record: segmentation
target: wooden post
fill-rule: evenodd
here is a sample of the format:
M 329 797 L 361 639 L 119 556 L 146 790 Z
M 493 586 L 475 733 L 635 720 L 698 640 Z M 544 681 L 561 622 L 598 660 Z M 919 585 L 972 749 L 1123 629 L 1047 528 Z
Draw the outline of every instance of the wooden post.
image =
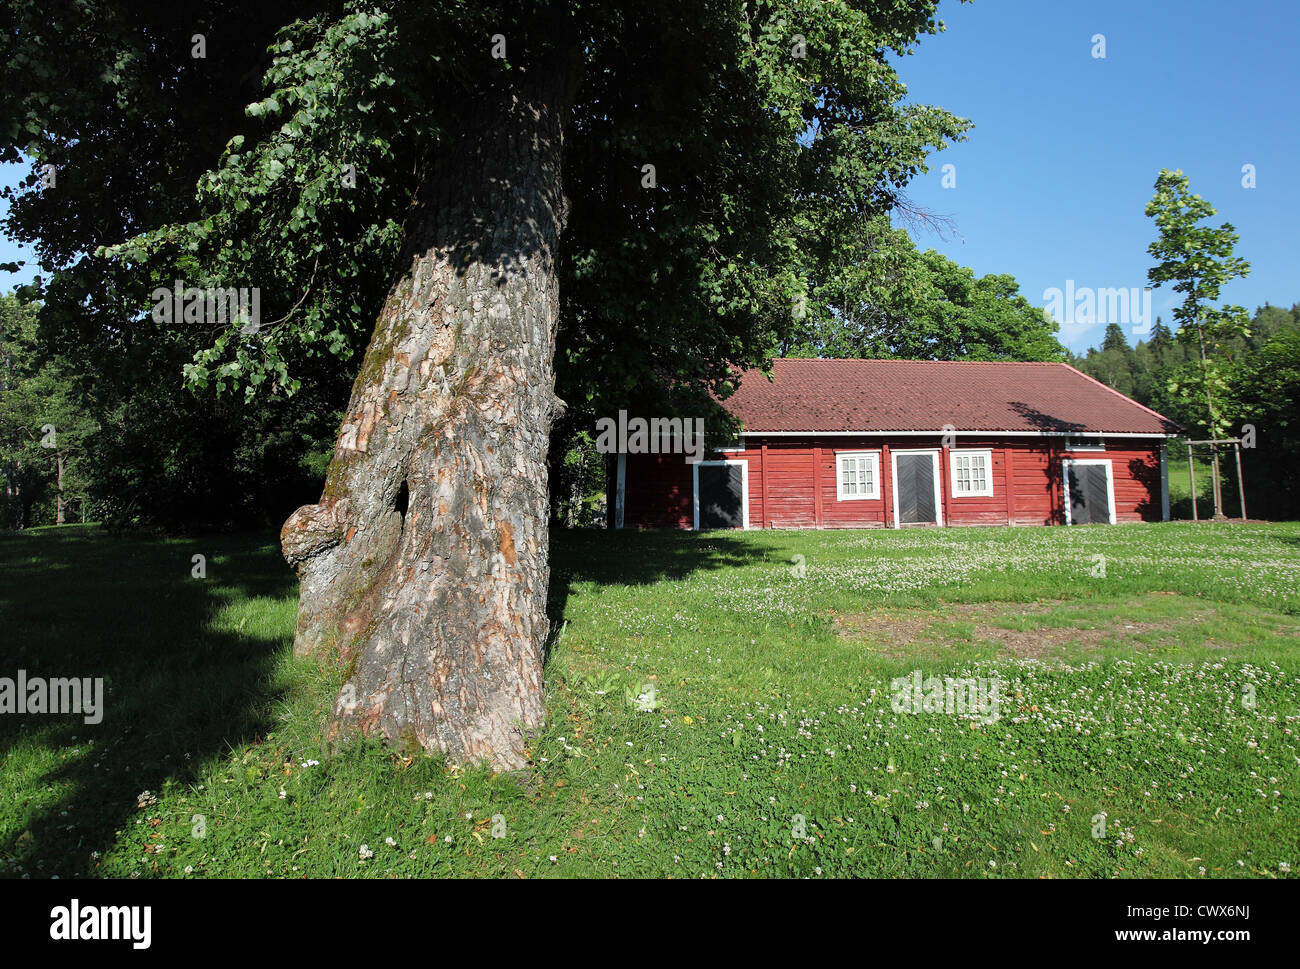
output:
M 1052 507 L 1050 511 L 1050 523 L 1063 525 L 1067 523 L 1066 502 L 1067 483 L 1065 479 L 1066 471 L 1064 467 L 1064 451 L 1054 445 L 1049 444 L 1047 453 L 1048 469 L 1052 498 Z
M 1244 486 L 1240 453 L 1240 440 L 1234 441 L 1234 449 L 1238 480 L 1239 495 L 1241 510 L 1241 517 L 1243 521 L 1247 521 L 1247 517 L 1244 493 Z
M 1212 441 L 1210 445 L 1212 460 L 1211 468 L 1212 476 L 1212 495 L 1214 506 L 1213 519 L 1219 520 L 1227 518 L 1223 511 L 1222 490 L 1217 444 Z
M 940 507 L 936 514 L 936 523 L 946 526 L 950 524 L 952 506 L 951 497 L 951 484 L 949 478 L 950 461 L 949 456 L 949 448 L 941 444 L 939 453 L 940 471 Z M 990 477 L 993 469 L 989 469 Z
M 892 467 L 889 444 L 882 444 L 879 472 L 881 476 L 881 484 L 880 491 L 883 503 L 883 522 L 886 528 L 893 526 L 892 511 Z
M 1170 520 L 1170 502 L 1168 472 L 1167 445 L 1162 442 L 1159 449 L 1159 463 L 1161 479 L 1161 520 L 1166 522 Z
M 813 480 L 815 524 L 817 528 L 823 527 L 823 502 L 821 486 L 821 449 L 818 445 L 813 447 Z
M 1013 468 L 1014 448 L 1004 448 L 1002 452 L 1004 469 L 1004 485 L 1006 493 L 1007 525 L 1016 525 L 1016 517 L 1014 487 L 1014 472 Z
M 1194 464 L 1192 445 L 1189 439 L 1188 446 L 1189 470 L 1192 512 L 1194 521 L 1199 521 L 1197 507 Z
M 760 522 L 760 528 L 772 528 L 768 499 L 768 479 L 766 466 L 768 461 L 768 445 L 765 440 L 761 445 L 760 458 L 760 470 L 762 505 L 762 516 Z

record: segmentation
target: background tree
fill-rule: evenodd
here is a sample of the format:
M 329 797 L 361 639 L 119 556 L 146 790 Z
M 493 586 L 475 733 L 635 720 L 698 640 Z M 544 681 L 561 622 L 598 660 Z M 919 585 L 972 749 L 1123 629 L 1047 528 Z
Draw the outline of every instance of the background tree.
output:
M 1216 360 L 1226 385 L 1222 406 L 1229 419 L 1229 434 L 1241 436 L 1244 424 L 1253 427 L 1255 446 L 1242 449 L 1249 513 L 1254 517 L 1293 519 L 1300 517 L 1300 495 L 1293 480 L 1293 469 L 1300 460 L 1300 441 L 1295 432 L 1300 416 L 1295 412 L 1300 393 L 1293 354 L 1300 343 L 1300 315 L 1295 310 L 1266 305 L 1257 309 L 1250 323 L 1248 335 L 1231 338 L 1218 347 Z M 1139 342 L 1131 351 L 1134 399 L 1190 427 L 1196 424 L 1206 410 L 1203 399 L 1170 392 L 1190 365 L 1195 368 L 1196 341 L 1176 339 L 1158 318 L 1149 342 Z M 1081 358 L 1071 357 L 1072 363 L 1096 379 L 1109 383 L 1115 372 L 1106 365 L 1105 352 L 1094 348 Z M 1229 473 L 1221 484 L 1226 508 L 1235 508 L 1235 477 Z
M 0 474 L 4 482 L 4 526 L 10 528 L 22 528 L 31 524 L 31 509 L 48 483 L 49 476 L 46 457 L 40 450 L 41 403 L 31 391 L 30 378 L 35 368 L 35 307 L 20 301 L 11 295 L 0 296 Z
M 297 510 L 283 528 L 284 551 L 302 579 L 296 650 L 349 664 L 334 724 L 508 768 L 524 763 L 523 737 L 542 717 L 540 659 L 547 632 L 547 443 L 553 420 L 566 405 L 591 414 L 631 400 L 683 407 L 726 389 L 734 369 L 758 364 L 789 333 L 799 287 L 796 212 L 830 235 L 844 212 L 857 220 L 887 211 L 930 152 L 965 129 L 950 113 L 909 103 L 888 59 L 939 28 L 931 1 L 906 5 L 706 2 L 665 5 L 578 2 L 205 4 L 179 9 L 120 1 L 65 3 L 56 11 L 8 2 L 6 42 L 26 58 L 3 77 L 11 146 L 95 189 L 139 177 L 117 143 L 136 129 L 161 128 L 148 147 L 180 155 L 151 164 L 121 199 L 87 205 L 105 224 L 86 221 L 41 253 L 56 269 L 43 293 L 51 322 L 93 309 L 84 342 L 119 349 L 155 327 L 145 309 L 158 286 L 257 286 L 263 294 L 261 327 L 162 325 L 168 349 L 201 343 L 185 373 L 196 389 L 242 390 L 245 401 L 302 393 L 311 373 L 364 348 L 320 500 Z M 37 236 L 76 200 L 37 185 L 33 201 L 14 200 L 15 220 Z M 194 56 L 194 34 L 205 29 L 209 66 Z M 179 188 L 203 169 L 196 199 Z
M 1246 487 L 1249 498 L 1248 510 L 1252 517 L 1293 519 L 1300 516 L 1300 491 L 1295 472 L 1300 459 L 1300 324 L 1280 327 L 1270 340 L 1239 363 L 1232 376 L 1226 409 L 1235 416 L 1234 429 L 1240 431 L 1242 424 L 1251 424 L 1256 430 L 1255 446 L 1242 452 L 1245 467 Z
M 1205 408 L 1198 421 L 1212 440 L 1228 435 L 1229 420 L 1221 405 L 1227 386 L 1221 361 L 1216 358 L 1216 350 L 1227 342 L 1248 333 L 1248 318 L 1244 308 L 1233 305 L 1216 306 L 1222 286 L 1231 279 L 1248 276 L 1250 264 L 1232 254 L 1238 236 L 1229 222 L 1215 228 L 1199 224 L 1217 212 L 1208 202 L 1190 191 L 1188 178 L 1179 170 L 1162 170 L 1156 180 L 1154 196 L 1145 211 L 1155 222 L 1160 235 L 1147 251 L 1160 262 L 1148 272 L 1148 279 L 1156 288 L 1168 282 L 1184 299 L 1173 311 L 1180 338 L 1196 342 L 1197 363 L 1176 373 L 1170 383 L 1170 392 L 1186 400 L 1204 400 Z M 1215 517 L 1223 517 L 1218 449 L 1213 448 L 1213 486 Z
M 86 410 L 72 367 L 63 359 L 44 355 L 37 339 L 37 306 L 11 294 L 0 296 L 0 476 L 4 489 L 4 506 L 0 514 L 0 526 L 12 528 L 64 523 L 68 500 L 80 501 L 82 514 L 90 483 L 84 443 L 96 427 Z
M 100 428 L 86 441 L 95 513 L 121 523 L 154 523 L 175 531 L 279 523 L 320 484 L 351 379 L 336 356 L 320 347 L 296 359 L 297 392 L 290 403 L 282 389 L 249 400 L 184 383 L 182 370 L 215 336 L 200 326 L 161 323 L 150 314 L 152 289 L 192 274 L 107 258 L 98 248 L 198 214 L 195 186 L 232 134 L 257 124 L 244 110 L 258 97 L 276 30 L 312 5 L 278 0 L 243 5 L 207 0 L 175 5 L 154 0 L 126 3 L 54 0 L 46 5 L 0 2 L 0 160 L 32 162 L 31 174 L 16 188 L 4 190 L 12 205 L 4 227 L 11 236 L 34 247 L 45 273 L 23 296 L 40 301 L 40 346 L 57 348 L 78 375 L 85 406 Z M 373 315 L 380 302 L 386 269 L 351 252 L 344 263 L 358 269 L 351 297 Z M 363 329 L 341 314 L 336 342 L 341 356 L 365 344 Z M 264 308 L 287 310 L 288 303 L 262 279 Z M 370 241 L 354 226 L 330 227 L 333 237 Z M 353 197 L 363 212 L 373 184 L 362 181 Z
M 1237 352 L 1261 349 L 1276 337 L 1300 327 L 1300 304 L 1295 304 L 1290 308 L 1277 307 L 1267 304 L 1258 308 L 1250 323 L 1248 334 L 1231 348 Z
M 74 368 L 64 359 L 56 358 L 43 364 L 29 382 L 30 395 L 39 402 L 43 429 L 42 446 L 47 455 L 47 464 L 53 464 L 50 483 L 53 494 L 53 523 L 66 524 L 69 501 L 76 501 L 80 507 L 79 512 L 84 521 L 86 503 L 91 491 L 91 469 L 87 451 L 88 439 L 97 431 L 97 424 L 89 414 Z
M 1094 354 L 1090 351 L 1089 355 L 1090 371 L 1107 385 L 1127 395 L 1131 395 L 1134 390 L 1135 378 L 1136 353 L 1129 345 L 1121 327 L 1117 324 L 1111 323 L 1106 327 L 1101 348 Z
M 977 276 L 933 250 L 920 253 L 905 230 L 891 225 L 888 216 L 850 225 L 855 234 L 835 240 L 837 246 L 827 254 L 814 239 L 800 249 L 808 256 L 804 272 L 808 294 L 805 320 L 782 349 L 783 355 L 870 358 L 1010 360 L 1060 360 L 1065 353 L 1055 336 L 1056 325 L 1045 312 L 1020 295 L 1017 283 L 1010 275 Z

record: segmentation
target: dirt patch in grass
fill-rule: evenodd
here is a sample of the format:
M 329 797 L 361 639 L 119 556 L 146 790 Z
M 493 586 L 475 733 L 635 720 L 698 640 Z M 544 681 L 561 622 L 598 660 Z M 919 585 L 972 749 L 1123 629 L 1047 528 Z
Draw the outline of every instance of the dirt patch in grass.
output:
M 1149 648 L 1153 633 L 1158 640 L 1177 639 L 1186 628 L 1218 617 L 1216 608 L 1200 603 L 1189 603 L 1187 611 L 1175 617 L 1136 619 L 1114 614 L 1119 611 L 1141 615 L 1147 611 L 1146 603 L 1133 603 L 1131 608 L 1117 603 L 1077 603 L 1064 600 L 1044 603 L 955 603 L 937 610 L 886 610 L 833 616 L 836 634 L 849 640 L 872 642 L 880 653 L 899 658 L 922 648 L 995 645 L 1019 658 L 1036 659 L 1073 650 L 1095 648 L 1131 640 L 1136 648 Z M 1200 644 L 1208 646 L 1229 646 L 1206 638 Z M 1147 642 L 1138 642 L 1138 637 L 1148 637 Z

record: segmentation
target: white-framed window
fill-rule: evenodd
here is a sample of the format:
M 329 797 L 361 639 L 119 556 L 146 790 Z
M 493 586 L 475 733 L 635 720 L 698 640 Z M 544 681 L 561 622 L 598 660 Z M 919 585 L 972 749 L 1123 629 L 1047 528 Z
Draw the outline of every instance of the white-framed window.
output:
M 836 454 L 836 474 L 837 500 L 875 500 L 880 499 L 879 452 L 840 452 Z
M 952 493 L 954 497 L 989 497 L 993 496 L 991 450 L 963 450 L 950 450 L 950 464 Z
M 1105 451 L 1105 441 L 1101 438 L 1091 438 L 1071 437 L 1067 438 L 1066 449 L 1072 451 Z

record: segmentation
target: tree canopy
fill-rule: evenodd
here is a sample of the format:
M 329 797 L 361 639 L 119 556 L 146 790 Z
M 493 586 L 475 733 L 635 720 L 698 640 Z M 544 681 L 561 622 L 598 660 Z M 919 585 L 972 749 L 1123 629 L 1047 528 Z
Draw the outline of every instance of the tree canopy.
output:
M 106 458 L 119 471 L 104 497 L 137 494 L 175 523 L 196 487 L 283 507 L 261 467 L 318 468 L 361 353 L 394 276 L 416 196 L 445 146 L 481 104 L 517 91 L 575 51 L 580 85 L 565 139 L 564 185 L 570 208 L 560 266 L 563 309 L 555 363 L 558 394 L 570 407 L 556 432 L 564 436 L 623 406 L 701 411 L 734 367 L 750 367 L 802 338 L 803 308 L 846 292 L 845 259 L 898 200 L 931 151 L 962 136 L 969 124 L 944 110 L 910 103 L 891 59 L 940 27 L 933 3 L 697 2 L 666 7 L 633 3 L 285 2 L 56 0 L 39 8 L 14 0 L 2 4 L 0 116 L 8 120 L 0 158 L 31 160 L 31 174 L 12 198 L 6 230 L 35 248 L 46 273 L 28 296 L 40 299 L 44 339 L 80 354 L 96 381 Z M 181 287 L 257 287 L 263 315 L 256 329 L 155 319 L 154 292 Z M 962 327 L 985 325 L 979 312 L 961 313 L 895 353 L 943 340 L 937 354 L 963 353 Z M 959 298 L 1000 311 L 1008 298 L 990 278 L 977 284 L 946 268 Z M 998 356 L 1047 352 L 1017 344 L 1015 312 L 987 324 Z M 146 440 L 178 452 L 175 459 L 142 461 Z M 210 524 L 241 514 L 214 501 Z M 851 352 L 889 352 L 884 336 Z
M 361 347 L 390 278 L 410 201 L 449 129 L 464 124 L 463 108 L 552 67 L 557 47 L 581 48 L 581 87 L 566 140 L 565 191 L 572 203 L 564 260 L 559 394 L 577 399 L 654 393 L 665 384 L 717 383 L 728 363 L 753 364 L 787 331 L 802 292 L 793 252 L 812 227 L 826 237 L 889 209 L 931 150 L 961 135 L 966 124 L 944 110 L 910 104 L 888 57 L 939 28 L 932 3 L 897 5 L 780 2 L 463 4 L 459 3 L 209 3 L 184 7 L 151 3 L 7 4 L 6 159 L 20 150 L 35 161 L 30 191 L 15 198 L 8 229 L 35 246 L 54 276 L 43 289 L 49 322 L 106 351 L 141 338 L 176 342 L 143 312 L 154 289 L 180 279 L 193 286 L 257 285 L 266 321 L 251 338 L 236 328 L 183 335 L 191 385 L 298 391 L 316 356 L 348 357 Z M 54 165 L 55 185 L 39 181 L 45 165 Z
M 812 243 L 804 269 L 809 291 L 805 317 L 785 350 L 796 355 L 880 358 L 1008 360 L 1060 360 L 1065 352 L 1055 336 L 1057 323 L 1021 295 L 1014 277 L 1005 274 L 980 276 L 933 250 L 919 252 L 906 231 L 891 225 L 887 216 L 881 216 L 847 228 L 829 257 Z

